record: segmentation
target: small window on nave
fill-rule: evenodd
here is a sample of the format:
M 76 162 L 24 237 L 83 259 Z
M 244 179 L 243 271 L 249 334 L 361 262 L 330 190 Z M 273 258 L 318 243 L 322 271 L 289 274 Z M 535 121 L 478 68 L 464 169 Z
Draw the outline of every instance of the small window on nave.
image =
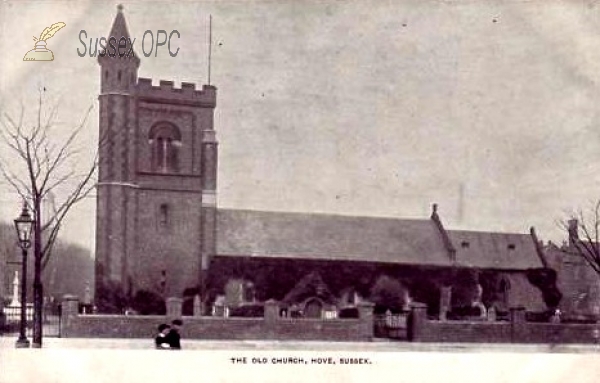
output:
M 163 123 L 152 127 L 149 136 L 149 141 L 151 152 L 151 167 L 153 172 L 164 173 L 175 173 L 179 171 L 179 149 L 181 146 L 181 136 L 179 130 L 173 124 Z

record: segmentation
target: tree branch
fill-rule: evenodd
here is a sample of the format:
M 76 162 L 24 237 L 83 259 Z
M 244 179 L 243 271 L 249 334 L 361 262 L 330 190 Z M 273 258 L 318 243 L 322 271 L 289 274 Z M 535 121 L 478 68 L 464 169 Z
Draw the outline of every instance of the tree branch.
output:
M 44 117 L 44 95 L 40 89 L 37 105 L 37 120 L 31 129 L 23 129 L 23 122 L 25 110 L 22 104 L 18 121 L 14 120 L 11 116 L 5 113 L 1 119 L 0 138 L 15 155 L 3 162 L 0 157 L 0 173 L 24 200 L 39 219 L 42 214 L 33 207 L 40 208 L 44 199 L 54 190 L 63 186 L 70 191 L 64 201 L 58 208 L 54 205 L 54 212 L 48 216 L 46 224 L 39 223 L 39 227 L 44 235 L 41 242 L 41 253 L 42 267 L 47 264 L 62 223 L 71 208 L 77 203 L 91 193 L 95 186 L 94 176 L 98 165 L 98 153 L 96 152 L 92 163 L 82 175 L 70 165 L 70 160 L 74 160 L 79 151 L 75 146 L 75 142 L 86 125 L 93 108 L 93 104 L 87 109 L 83 117 L 65 139 L 59 142 L 49 140 L 53 137 L 49 132 L 55 121 L 58 111 L 58 103 L 52 107 L 48 115 Z M 20 172 L 10 171 L 11 167 L 19 163 L 25 166 L 26 171 Z M 70 182 L 75 179 L 79 179 L 74 187 L 70 187 Z
M 579 210 L 577 214 L 572 214 L 572 219 L 578 220 L 578 232 L 582 234 L 583 238 L 581 239 L 569 236 L 569 246 L 560 250 L 564 253 L 582 258 L 595 272 L 600 278 L 600 245 L 599 241 L 600 229 L 600 200 L 594 204 L 592 210 L 592 222 L 586 224 L 586 217 L 582 210 Z M 563 221 L 561 226 L 569 232 L 570 226 Z
M 4 164 L 0 160 L 0 171 L 4 179 L 12 186 L 22 199 L 22 200 L 26 202 L 31 210 L 32 207 L 29 201 L 31 194 L 31 192 L 28 187 L 23 181 L 7 170 Z
M 88 118 L 93 106 L 90 106 L 87 110 L 83 120 L 71 133 L 67 139 L 64 143 L 60 148 L 58 153 L 54 159 L 50 163 L 47 167 L 46 174 L 41 183 L 40 188 L 42 191 L 46 186 L 52 174 L 62 163 L 73 155 L 73 154 L 70 150 L 71 145 L 76 138 L 86 125 Z
M 42 260 L 49 258 L 48 254 L 51 250 L 61 225 L 68 212 L 72 206 L 84 198 L 94 189 L 95 185 L 89 185 L 96 170 L 97 166 L 97 159 L 95 159 L 92 165 L 87 173 L 67 198 L 55 212 L 54 217 L 54 225 L 51 230 L 49 237 L 42 251 Z

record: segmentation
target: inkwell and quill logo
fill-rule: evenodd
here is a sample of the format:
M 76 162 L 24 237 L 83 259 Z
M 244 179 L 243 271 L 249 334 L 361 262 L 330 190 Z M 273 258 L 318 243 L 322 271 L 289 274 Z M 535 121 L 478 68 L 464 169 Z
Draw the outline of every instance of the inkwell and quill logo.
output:
M 63 22 L 57 22 L 48 27 L 44 29 L 39 38 L 34 36 L 35 45 L 34 49 L 27 52 L 22 61 L 53 61 L 54 57 L 53 52 L 46 47 L 46 41 L 52 37 L 53 37 L 55 33 L 67 25 Z

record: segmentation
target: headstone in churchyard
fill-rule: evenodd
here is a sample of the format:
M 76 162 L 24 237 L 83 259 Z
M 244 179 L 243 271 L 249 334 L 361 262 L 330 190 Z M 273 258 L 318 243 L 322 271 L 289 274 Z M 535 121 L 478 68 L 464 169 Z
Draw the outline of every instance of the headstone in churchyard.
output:
M 442 286 L 440 289 L 440 308 L 439 318 L 442 322 L 447 319 L 447 313 L 450 309 L 452 292 L 452 286 Z
M 225 316 L 225 296 L 221 295 L 218 295 L 215 300 L 213 304 L 212 316 L 216 316 L 221 317 Z
M 244 300 L 244 285 L 243 281 L 237 279 L 233 279 L 228 281 L 225 287 L 225 306 L 231 307 L 235 307 L 241 304 Z
M 193 304 L 193 315 L 196 316 L 201 316 L 202 314 L 202 303 L 199 295 L 195 295 L 194 297 Z

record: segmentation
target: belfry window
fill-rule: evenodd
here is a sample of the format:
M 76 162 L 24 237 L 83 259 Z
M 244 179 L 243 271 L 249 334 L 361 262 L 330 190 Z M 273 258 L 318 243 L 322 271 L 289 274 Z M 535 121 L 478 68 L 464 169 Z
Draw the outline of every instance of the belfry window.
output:
M 152 171 L 162 173 L 174 173 L 179 171 L 179 163 L 178 150 L 181 145 L 181 136 L 179 131 L 174 125 L 164 123 L 155 125 L 150 131 L 149 140 L 151 151 L 151 157 Z

